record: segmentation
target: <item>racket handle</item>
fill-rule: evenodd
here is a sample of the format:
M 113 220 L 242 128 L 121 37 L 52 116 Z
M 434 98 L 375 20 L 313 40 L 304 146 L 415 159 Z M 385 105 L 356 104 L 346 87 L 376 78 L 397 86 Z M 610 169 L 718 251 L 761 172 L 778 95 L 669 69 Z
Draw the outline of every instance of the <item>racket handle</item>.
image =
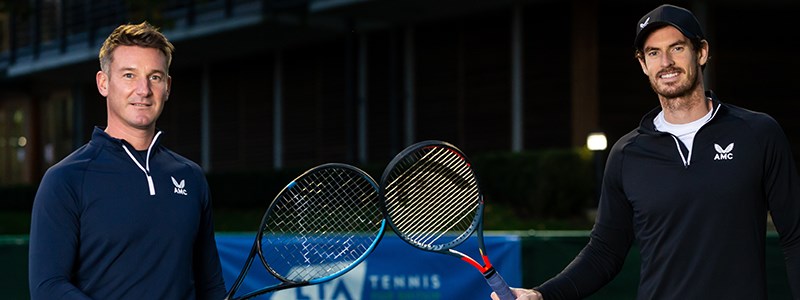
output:
M 492 267 L 488 271 L 484 273 L 484 276 L 492 290 L 497 294 L 500 300 L 515 300 L 516 298 L 512 292 L 510 287 L 498 272 Z

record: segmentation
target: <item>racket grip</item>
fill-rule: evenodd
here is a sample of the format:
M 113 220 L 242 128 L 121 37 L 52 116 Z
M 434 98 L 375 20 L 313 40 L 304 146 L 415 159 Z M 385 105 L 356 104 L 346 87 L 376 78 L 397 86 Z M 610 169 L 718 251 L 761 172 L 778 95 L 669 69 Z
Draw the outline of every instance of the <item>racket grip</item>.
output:
M 516 298 L 512 292 L 510 287 L 498 272 L 492 267 L 488 271 L 484 273 L 484 276 L 492 290 L 497 294 L 500 300 L 515 300 Z

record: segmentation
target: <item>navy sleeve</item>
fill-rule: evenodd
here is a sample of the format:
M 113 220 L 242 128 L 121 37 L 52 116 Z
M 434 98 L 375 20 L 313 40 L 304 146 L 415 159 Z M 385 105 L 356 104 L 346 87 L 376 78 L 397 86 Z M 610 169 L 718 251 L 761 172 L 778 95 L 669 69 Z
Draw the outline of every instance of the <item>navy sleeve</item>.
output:
M 784 133 L 777 123 L 772 120 L 768 124 L 769 128 L 764 132 L 772 133 L 763 135 L 766 139 L 765 144 L 765 172 L 763 179 L 768 206 L 774 223 L 780 237 L 780 243 L 784 253 L 789 285 L 795 299 L 800 299 L 800 180 L 788 141 Z
M 226 296 L 226 292 L 222 274 L 221 265 L 214 234 L 213 217 L 210 195 L 207 183 L 204 176 L 200 174 L 205 186 L 204 205 L 201 215 L 200 226 L 195 244 L 194 251 L 195 285 L 198 299 L 202 299 L 217 300 L 222 299 Z
M 29 248 L 29 284 L 31 299 L 90 299 L 71 283 L 71 276 L 78 252 L 79 226 L 79 192 L 68 180 L 79 180 L 77 176 L 73 176 L 57 169 L 49 169 L 42 180 L 33 204 Z
M 559 274 L 536 288 L 548 300 L 573 299 L 582 299 L 597 291 L 611 281 L 621 270 L 633 240 L 633 232 L 632 223 L 633 215 L 632 208 L 625 195 L 621 183 L 621 173 L 623 161 L 623 143 L 617 143 L 610 153 L 605 171 L 597 218 L 591 233 L 589 242 L 569 265 Z

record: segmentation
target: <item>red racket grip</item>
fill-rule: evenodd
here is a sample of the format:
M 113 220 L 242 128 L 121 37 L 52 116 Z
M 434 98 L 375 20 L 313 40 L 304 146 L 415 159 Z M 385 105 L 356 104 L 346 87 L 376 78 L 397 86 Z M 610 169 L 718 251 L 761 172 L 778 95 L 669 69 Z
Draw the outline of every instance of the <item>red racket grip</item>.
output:
M 492 267 L 483 274 L 489 285 L 492 289 L 498 296 L 500 300 L 515 300 L 516 298 L 513 294 L 510 287 L 498 272 Z

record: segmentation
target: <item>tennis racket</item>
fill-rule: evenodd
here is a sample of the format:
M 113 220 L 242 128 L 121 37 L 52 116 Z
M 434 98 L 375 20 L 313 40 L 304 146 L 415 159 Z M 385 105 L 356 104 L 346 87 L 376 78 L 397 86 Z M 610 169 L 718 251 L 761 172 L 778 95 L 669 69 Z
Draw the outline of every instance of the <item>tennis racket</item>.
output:
M 486 253 L 483 236 L 483 221 L 484 200 L 478 185 L 477 178 L 467 157 L 456 147 L 446 142 L 431 140 L 417 143 L 403 150 L 387 166 L 381 178 L 381 209 L 390 226 L 402 240 L 415 247 L 422 250 L 450 255 L 462 259 L 480 271 L 492 289 L 504 300 L 511 300 L 515 299 L 509 286 L 492 265 Z M 477 232 L 479 251 L 483 265 L 469 256 L 454 249 L 468 239 L 473 232 Z
M 364 171 L 346 164 L 328 163 L 308 170 L 288 184 L 271 202 L 263 217 L 247 260 L 225 299 L 248 299 L 268 292 L 327 282 L 344 274 L 362 262 L 376 247 L 384 233 L 385 223 L 379 204 L 377 183 Z M 257 255 L 268 272 L 281 282 L 277 284 L 252 291 L 238 297 L 234 297 Z

